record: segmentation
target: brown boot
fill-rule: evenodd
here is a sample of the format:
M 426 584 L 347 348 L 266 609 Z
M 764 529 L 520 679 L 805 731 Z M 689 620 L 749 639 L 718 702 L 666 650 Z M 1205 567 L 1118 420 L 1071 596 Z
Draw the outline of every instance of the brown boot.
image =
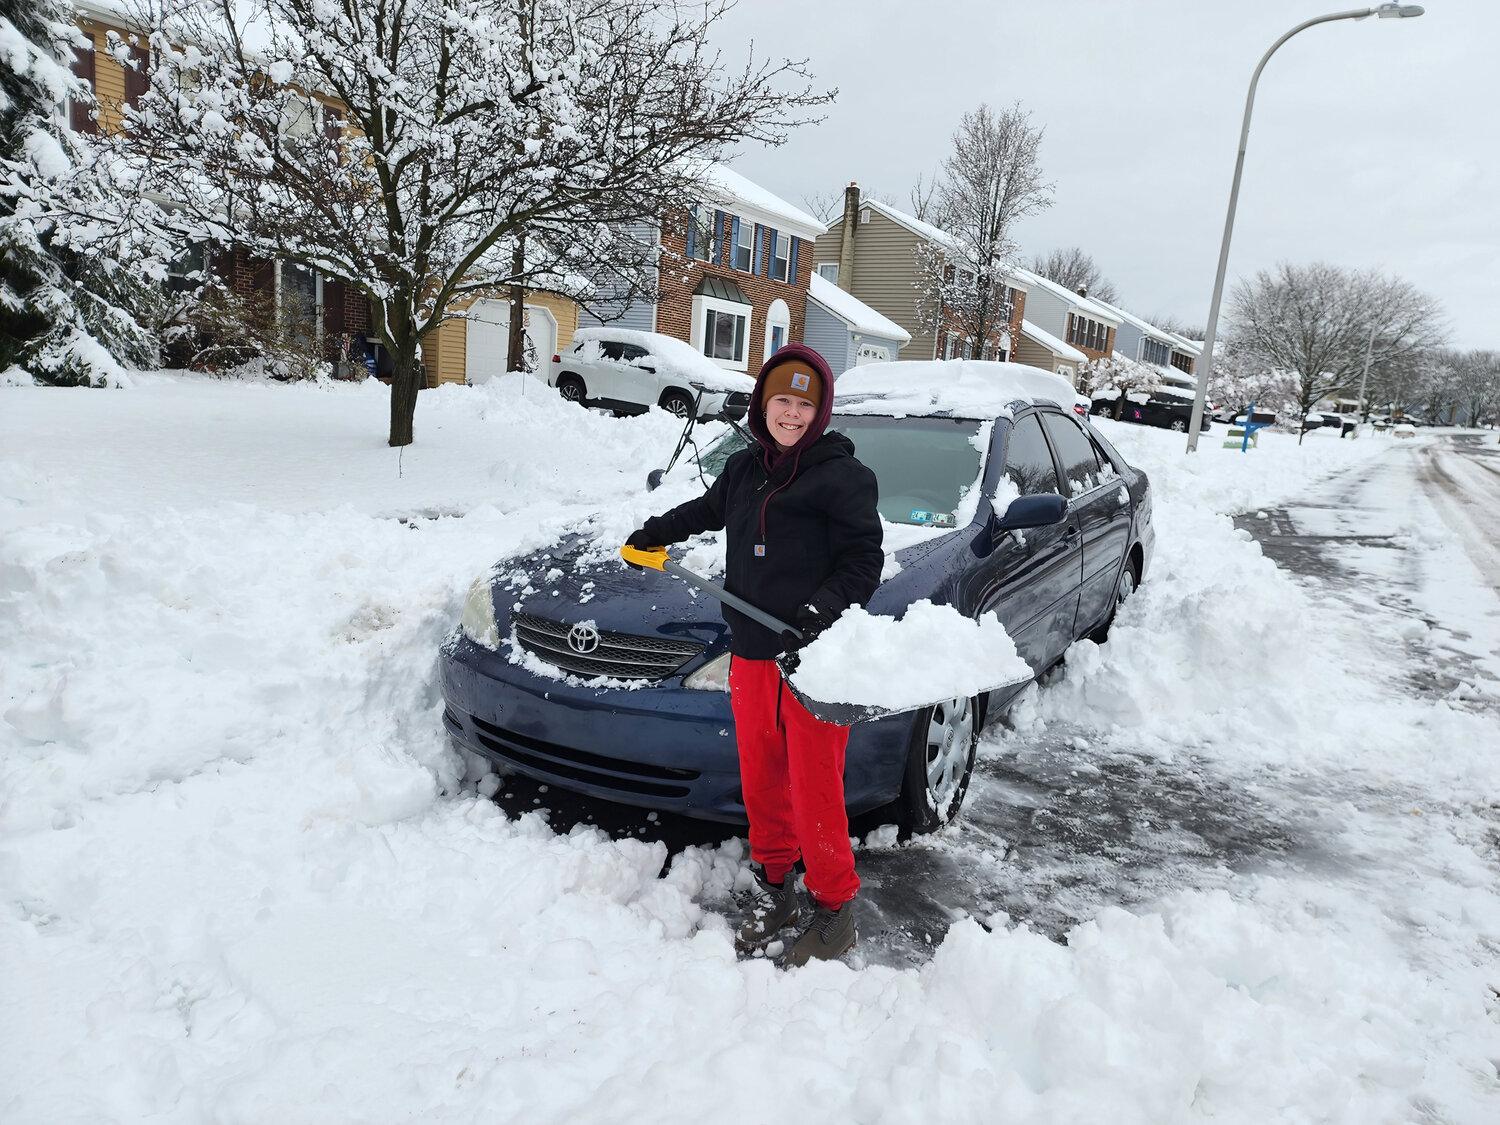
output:
M 736 935 L 736 947 L 743 951 L 756 950 L 771 942 L 783 928 L 798 923 L 800 912 L 795 886 L 795 872 L 788 871 L 779 885 L 766 881 L 763 871 L 755 876 L 761 897 Z
M 850 900 L 834 910 L 818 904 L 811 924 L 787 953 L 782 963 L 786 968 L 804 965 L 810 960 L 834 960 L 848 952 L 855 945 L 857 937 L 854 900 Z

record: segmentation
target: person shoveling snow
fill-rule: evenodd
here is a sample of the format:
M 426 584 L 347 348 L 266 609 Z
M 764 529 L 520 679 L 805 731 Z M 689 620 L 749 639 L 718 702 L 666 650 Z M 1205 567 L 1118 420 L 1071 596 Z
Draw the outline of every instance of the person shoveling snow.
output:
M 785 954 L 785 965 L 840 957 L 855 945 L 854 899 L 860 886 L 849 841 L 842 775 L 849 728 L 816 718 L 786 689 L 777 659 L 832 625 L 849 606 L 866 604 L 878 586 L 884 561 L 876 477 L 854 455 L 854 444 L 841 434 L 826 432 L 832 411 L 833 377 L 822 356 L 794 343 L 779 350 L 759 371 L 746 421 L 756 443 L 732 456 L 706 494 L 650 519 L 627 539 L 627 548 L 647 552 L 709 530 L 726 530 L 726 583 L 745 600 L 726 603 L 722 612 L 731 629 L 730 691 L 751 852 L 763 901 L 738 931 L 741 949 L 762 949 L 801 918 L 793 868 L 800 858 L 815 907 L 812 922 Z

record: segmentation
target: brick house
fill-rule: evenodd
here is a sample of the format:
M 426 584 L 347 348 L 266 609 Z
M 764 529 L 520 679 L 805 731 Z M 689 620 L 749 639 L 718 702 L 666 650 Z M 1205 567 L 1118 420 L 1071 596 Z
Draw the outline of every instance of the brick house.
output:
M 945 310 L 929 317 L 920 312 L 921 272 L 916 252 L 924 246 L 959 252 L 952 235 L 879 201 L 861 198 L 857 183 L 846 187 L 844 212 L 814 244 L 815 268 L 820 275 L 900 327 L 912 338 L 902 350 L 904 359 L 938 359 L 961 358 L 1012 359 L 1027 309 L 1027 285 L 1021 278 L 1008 278 L 1004 298 L 1008 318 L 977 348 L 963 340 Z
M 813 241 L 826 230 L 817 220 L 722 164 L 713 164 L 708 171 L 702 199 L 683 212 L 638 233 L 640 237 L 658 240 L 661 252 L 656 301 L 598 302 L 594 312 L 579 311 L 578 326 L 614 325 L 634 330 L 658 332 L 687 342 L 724 368 L 753 374 L 783 343 L 803 340 Z

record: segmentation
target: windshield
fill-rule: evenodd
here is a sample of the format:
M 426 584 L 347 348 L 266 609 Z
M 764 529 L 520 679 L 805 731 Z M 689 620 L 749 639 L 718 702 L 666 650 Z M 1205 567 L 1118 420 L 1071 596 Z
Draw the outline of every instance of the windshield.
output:
M 829 428 L 846 435 L 855 445 L 857 458 L 874 472 L 878 482 L 880 515 L 890 523 L 937 527 L 956 527 L 958 506 L 965 492 L 979 481 L 983 459 L 974 442 L 981 423 L 968 419 L 924 418 L 893 418 L 877 416 L 835 417 Z M 748 444 L 739 431 L 732 431 L 703 453 L 699 463 L 705 476 L 717 477 L 730 456 Z

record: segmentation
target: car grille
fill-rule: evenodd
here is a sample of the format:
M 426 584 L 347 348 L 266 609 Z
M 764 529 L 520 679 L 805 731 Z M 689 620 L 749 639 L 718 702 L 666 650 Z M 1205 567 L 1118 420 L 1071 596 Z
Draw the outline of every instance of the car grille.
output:
M 519 766 L 530 771 L 621 792 L 663 798 L 683 798 L 691 793 L 690 783 L 701 777 L 699 771 L 630 761 L 584 751 L 525 735 L 471 716 L 479 748 L 487 757 Z M 462 721 L 450 710 L 445 714 L 458 734 L 463 734 Z
M 511 622 L 520 645 L 528 652 L 568 673 L 591 678 L 600 676 L 632 680 L 659 680 L 672 674 L 705 649 L 702 643 L 599 630 L 599 644 L 592 652 L 580 653 L 568 643 L 573 624 L 513 611 Z

